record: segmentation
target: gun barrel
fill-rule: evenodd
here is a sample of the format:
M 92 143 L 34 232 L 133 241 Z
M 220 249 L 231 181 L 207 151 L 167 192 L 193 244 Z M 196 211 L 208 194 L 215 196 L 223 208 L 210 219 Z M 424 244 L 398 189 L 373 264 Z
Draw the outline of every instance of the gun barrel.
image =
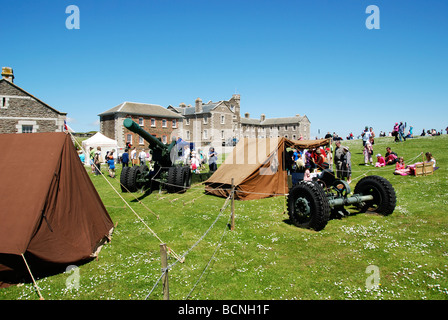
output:
M 136 123 L 131 119 L 130 118 L 126 118 L 123 123 L 124 126 L 129 130 L 139 135 L 140 136 L 149 143 L 150 147 L 155 148 L 157 147 L 163 150 L 167 149 L 167 146 L 164 144 L 159 140 L 143 129 Z

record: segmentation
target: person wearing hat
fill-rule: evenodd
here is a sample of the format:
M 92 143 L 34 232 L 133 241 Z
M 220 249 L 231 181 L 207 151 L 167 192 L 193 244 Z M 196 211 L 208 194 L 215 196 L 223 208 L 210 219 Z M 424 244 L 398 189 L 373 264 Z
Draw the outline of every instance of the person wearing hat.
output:
M 333 160 L 334 158 L 334 168 L 336 172 L 337 177 L 340 178 L 341 178 L 342 170 L 342 163 L 344 154 L 343 153 L 343 148 L 340 141 L 336 141 L 335 144 L 335 150 Z
M 375 167 L 381 167 L 386 166 L 385 158 L 384 157 L 383 158 L 381 154 L 377 154 L 376 156 L 377 158 L 377 162 L 375 163 Z
M 351 154 L 349 150 L 349 147 L 345 146 L 341 149 L 343 149 L 342 163 L 341 167 L 342 171 L 341 178 L 343 179 L 347 179 L 347 182 L 350 183 L 351 181 Z

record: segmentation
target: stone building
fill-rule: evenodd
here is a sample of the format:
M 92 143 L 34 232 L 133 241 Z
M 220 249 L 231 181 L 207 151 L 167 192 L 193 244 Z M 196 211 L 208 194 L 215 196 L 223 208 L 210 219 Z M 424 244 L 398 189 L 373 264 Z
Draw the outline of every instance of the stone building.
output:
M 135 122 L 140 125 L 143 129 L 162 141 L 164 143 L 169 143 L 174 139 L 178 138 L 177 132 L 178 128 L 182 126 L 182 116 L 159 105 L 130 102 L 123 102 L 117 106 L 104 112 L 99 114 L 100 120 L 100 132 L 106 136 L 117 141 L 119 146 L 123 147 L 128 143 L 136 147 L 147 148 L 150 144 L 138 135 L 130 131 L 123 126 L 123 122 L 125 118 L 130 118 Z
M 306 115 L 302 116 L 298 114 L 292 117 L 274 118 L 265 119 L 267 117 L 262 113 L 260 119 L 251 119 L 249 113 L 245 113 L 245 117 L 241 119 L 241 137 L 251 137 L 266 138 L 283 137 L 294 140 L 298 140 L 302 138 L 305 140 L 310 140 L 310 122 Z
M 64 122 L 66 119 L 66 114 L 55 109 L 45 103 L 18 86 L 14 82 L 14 76 L 12 68 L 6 67 L 2 67 L 2 78 L 0 81 L 0 133 L 23 133 L 46 132 L 62 132 L 64 129 Z
M 240 138 L 247 137 L 265 138 L 270 137 L 285 137 L 291 139 L 310 139 L 310 120 L 305 116 L 296 115 L 292 117 L 278 118 L 267 118 L 263 113 L 259 119 L 251 119 L 248 112 L 242 118 L 240 115 L 240 94 L 234 94 L 229 100 L 211 101 L 204 103 L 201 98 L 196 99 L 194 106 L 181 103 L 177 107 L 169 106 L 165 108 L 158 105 L 126 102 L 100 114 L 101 133 L 110 138 L 117 140 L 120 147 L 129 142 L 135 146 L 148 146 L 143 140 L 123 127 L 123 120 L 127 117 L 131 117 L 135 122 L 140 124 L 144 129 L 164 142 L 170 142 L 172 138 L 178 138 L 195 143 L 196 148 L 220 147 L 221 152 L 227 152 Z
M 186 140 L 195 142 L 198 146 L 205 147 L 212 146 L 216 147 L 220 146 L 233 146 L 235 142 L 244 137 L 262 138 L 273 137 L 284 137 L 295 140 L 302 138 L 306 140 L 310 138 L 310 122 L 306 115 L 304 116 L 297 115 L 292 117 L 278 118 L 267 118 L 263 113 L 259 119 L 251 119 L 249 113 L 245 113 L 243 118 L 240 114 L 240 94 L 235 94 L 228 100 L 223 100 L 216 102 L 210 101 L 203 103 L 201 99 L 197 98 L 195 102 L 195 107 L 182 103 L 177 107 L 169 106 L 168 109 L 178 113 L 184 117 L 183 125 L 180 129 L 179 136 Z
M 240 124 L 240 95 L 234 94 L 230 100 L 223 100 L 216 102 L 210 101 L 203 103 L 201 99 L 197 98 L 195 102 L 195 107 L 182 103 L 177 107 L 169 106 L 168 109 L 181 115 L 184 119 L 183 126 L 179 128 L 179 136 L 185 140 L 194 142 L 198 148 L 203 148 L 211 146 L 218 147 L 216 146 L 232 145 L 233 140 L 239 138 Z

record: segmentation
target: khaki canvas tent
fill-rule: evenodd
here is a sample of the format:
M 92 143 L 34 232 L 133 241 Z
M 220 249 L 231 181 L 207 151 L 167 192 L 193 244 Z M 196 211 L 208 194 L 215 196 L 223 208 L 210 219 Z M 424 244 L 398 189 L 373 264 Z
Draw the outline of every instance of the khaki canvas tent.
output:
M 205 191 L 210 194 L 225 197 L 229 195 L 231 189 L 232 179 L 235 187 L 235 199 L 246 200 L 259 199 L 279 195 L 284 195 L 288 193 L 287 173 L 285 163 L 286 147 L 313 148 L 329 144 L 329 139 L 309 140 L 296 141 L 282 138 L 245 138 L 241 139 L 217 170 L 205 183 Z
M 21 274 L 28 274 L 25 261 L 27 261 L 32 272 L 46 272 L 53 267 L 73 264 L 90 259 L 98 253 L 100 247 L 109 237 L 113 229 L 113 223 L 78 156 L 69 135 L 62 133 L 31 133 L 29 134 L 0 134 L 0 145 L 3 155 L 0 159 L 0 285 L 5 285 L 6 280 Z

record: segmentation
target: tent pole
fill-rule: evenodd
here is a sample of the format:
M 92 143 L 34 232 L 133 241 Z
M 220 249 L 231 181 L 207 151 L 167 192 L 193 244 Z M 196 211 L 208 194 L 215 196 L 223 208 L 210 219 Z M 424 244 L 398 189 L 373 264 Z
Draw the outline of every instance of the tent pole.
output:
M 27 262 L 25 258 L 23 252 L 21 255 L 24 261 L 29 273 L 31 277 L 35 287 L 37 291 L 40 298 L 40 300 L 45 300 L 41 294 L 38 286 L 37 285 L 37 284 L 34 278 Z

